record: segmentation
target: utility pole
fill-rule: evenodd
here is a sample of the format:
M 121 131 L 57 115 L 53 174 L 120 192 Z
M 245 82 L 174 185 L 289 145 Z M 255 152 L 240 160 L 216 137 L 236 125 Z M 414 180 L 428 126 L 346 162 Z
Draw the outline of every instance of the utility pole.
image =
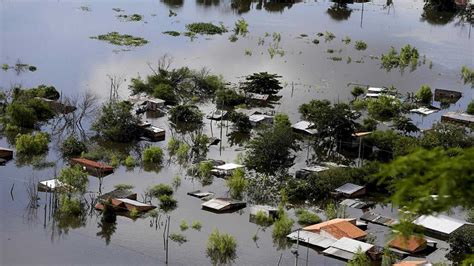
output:
M 298 229 L 297 232 L 297 245 L 295 253 L 294 251 L 295 259 L 295 266 L 299 265 L 298 264 L 299 250 L 298 251 L 299 247 L 299 241 L 300 229 Z

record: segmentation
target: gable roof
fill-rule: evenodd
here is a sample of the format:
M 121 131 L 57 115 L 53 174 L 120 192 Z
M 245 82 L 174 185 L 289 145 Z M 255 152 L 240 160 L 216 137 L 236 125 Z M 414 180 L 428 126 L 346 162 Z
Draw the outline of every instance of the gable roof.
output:
M 354 219 L 349 219 L 337 218 L 335 219 L 334 219 L 316 224 L 304 227 L 303 230 L 315 232 L 319 232 L 322 227 L 329 225 L 338 223 L 342 221 L 347 221 L 352 220 Z
M 349 252 L 353 253 L 357 253 L 359 248 L 362 252 L 366 252 L 372 248 L 375 247 L 371 244 L 351 239 L 346 237 L 342 237 L 342 238 L 332 244 L 332 247 L 338 249 Z
M 428 229 L 446 234 L 450 234 L 465 224 L 467 222 L 460 220 L 456 219 L 443 215 L 434 216 L 430 215 L 423 215 L 416 219 L 413 223 L 421 226 Z
M 392 241 L 390 241 L 388 245 L 393 248 L 399 249 L 400 250 L 410 252 L 414 252 L 421 251 L 426 246 L 427 240 L 422 237 L 412 235 L 408 237 L 399 236 L 395 237 Z
M 356 185 L 352 183 L 347 183 L 341 186 L 336 189 L 334 189 L 338 192 L 346 194 L 352 194 L 364 188 L 363 186 Z
M 341 222 L 325 226 L 321 229 L 332 236 L 337 239 L 341 239 L 343 237 L 351 238 L 352 239 L 356 239 L 364 237 L 368 234 L 356 226 L 347 221 L 341 221 Z

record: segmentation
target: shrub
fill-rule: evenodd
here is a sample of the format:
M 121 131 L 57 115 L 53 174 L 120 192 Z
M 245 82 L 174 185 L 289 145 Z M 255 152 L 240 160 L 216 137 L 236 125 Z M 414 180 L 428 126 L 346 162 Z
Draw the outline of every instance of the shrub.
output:
M 60 206 L 59 210 L 61 213 L 61 215 L 65 215 L 74 216 L 80 215 L 82 212 L 81 203 L 78 199 L 70 198 L 66 195 L 61 195 L 60 202 Z
M 180 33 L 176 31 L 165 31 L 161 33 L 166 34 L 167 34 L 171 36 L 174 36 L 175 37 L 180 35 Z
M 186 25 L 186 29 L 191 32 L 198 34 L 209 34 L 207 35 L 221 34 L 227 32 L 227 30 L 223 25 L 217 26 L 211 23 L 205 23 L 202 22 L 198 23 L 194 23 L 188 24 Z
M 129 190 L 134 188 L 134 186 L 133 185 L 125 184 L 118 184 L 114 186 L 115 189 L 120 190 Z
M 174 177 L 172 182 L 172 186 L 173 186 L 175 190 L 181 185 L 181 177 L 178 175 Z
M 170 84 L 163 83 L 159 83 L 161 84 L 156 85 L 153 91 L 153 96 L 160 99 L 164 100 L 167 104 L 169 104 L 173 105 L 178 103 L 178 98 L 173 88 Z
M 298 223 L 303 226 L 311 225 L 314 224 L 319 223 L 321 222 L 321 218 L 316 214 L 311 212 L 304 209 L 297 209 L 295 212 L 296 215 L 298 219 Z
M 206 252 L 206 256 L 210 258 L 213 265 L 222 265 L 229 264 L 237 258 L 236 253 L 237 244 L 234 237 L 230 235 L 225 233 L 220 233 L 216 228 L 210 235 L 208 240 Z
M 266 227 L 270 226 L 273 222 L 273 219 L 263 211 L 258 211 L 255 216 L 255 223 L 260 226 L 262 227 Z
M 401 105 L 400 100 L 385 96 L 382 96 L 377 99 L 373 99 L 368 102 L 368 112 L 371 117 L 378 120 L 383 121 L 387 121 L 399 115 L 401 110 Z
M 422 85 L 418 91 L 417 92 L 415 96 L 418 101 L 422 103 L 427 104 L 431 103 L 433 96 L 431 89 L 428 85 Z
M 131 113 L 132 109 L 132 105 L 125 102 L 112 102 L 104 105 L 102 108 L 99 116 L 93 124 L 92 129 L 96 131 L 101 136 L 109 140 L 119 142 L 129 142 L 139 137 L 139 129 L 137 125 L 140 123 L 139 119 Z
M 235 24 L 235 26 L 234 31 L 235 35 L 239 35 L 245 36 L 248 32 L 248 23 L 242 18 L 243 19 L 239 19 Z
M 272 233 L 272 237 L 277 244 L 278 242 L 278 247 L 279 249 L 284 247 L 287 245 L 286 236 L 291 233 L 292 227 L 294 223 L 294 221 L 284 212 L 282 207 L 280 207 L 279 216 L 274 223 L 274 225 Z
M 367 46 L 367 44 L 365 42 L 361 41 L 356 41 L 355 44 L 355 49 L 358 50 L 366 50 Z
M 169 235 L 169 237 L 173 242 L 177 242 L 180 245 L 188 241 L 186 237 L 181 234 L 175 233 L 173 233 Z
M 247 187 L 248 183 L 246 179 L 245 178 L 245 173 L 243 169 L 236 169 L 232 174 L 227 181 L 227 186 L 228 186 L 231 198 L 240 199 L 242 198 L 242 194 L 245 190 Z
M 161 164 L 163 159 L 163 152 L 161 148 L 156 146 L 154 147 L 150 147 L 144 150 L 143 155 L 143 160 L 146 164 L 147 163 Z
M 149 193 L 156 198 L 159 198 L 164 195 L 170 196 L 173 194 L 173 190 L 169 185 L 163 184 L 159 184 L 152 187 L 148 190 Z
M 124 165 L 129 168 L 133 168 L 136 164 L 136 161 L 134 157 L 130 155 L 128 155 L 124 161 Z
M 16 143 L 16 149 L 19 154 L 26 155 L 40 155 L 48 151 L 49 134 L 41 132 L 34 134 L 21 134 L 17 136 L 15 141 Z
M 181 105 L 173 107 L 169 112 L 170 112 L 170 120 L 173 122 L 195 123 L 198 124 L 202 123 L 203 115 L 198 108 L 198 107 L 191 105 Z
M 474 115 L 474 100 L 472 101 L 468 104 L 466 112 L 469 114 Z
M 177 206 L 177 201 L 170 196 L 168 195 L 163 195 L 159 197 L 160 205 L 159 203 L 159 208 L 165 212 L 168 212 L 174 210 Z
M 134 219 L 139 217 L 140 213 L 139 212 L 136 208 L 133 208 L 129 213 L 130 217 Z
M 365 93 L 365 89 L 364 87 L 356 86 L 352 89 L 351 93 L 355 99 L 356 98 L 357 98 Z
M 236 112 L 232 112 L 230 115 L 230 120 L 234 125 L 238 132 L 247 133 L 251 131 L 252 126 L 251 124 L 248 116 L 242 113 Z
M 109 33 L 101 35 L 90 37 L 90 39 L 95 39 L 105 41 L 110 43 L 110 44 L 122 46 L 142 46 L 148 43 L 149 42 L 145 39 L 140 37 L 136 37 L 131 35 L 125 34 L 120 34 L 117 32 L 109 32 Z
M 87 148 L 84 142 L 78 140 L 73 134 L 66 139 L 62 142 L 60 150 L 64 157 L 69 157 L 78 156 L 82 154 L 83 152 L 87 152 Z
M 189 227 L 186 221 L 184 220 L 182 220 L 180 224 L 180 230 L 182 231 L 186 231 Z
M 181 143 L 181 141 L 173 137 L 168 141 L 167 149 L 170 156 L 174 156 L 176 154 Z
M 68 186 L 68 191 L 71 192 L 76 192 L 82 194 L 86 192 L 88 185 L 88 175 L 82 170 L 81 166 L 77 165 L 76 166 L 70 167 L 66 167 L 62 169 L 61 170 L 59 175 L 57 178 L 60 182 Z
M 193 221 L 192 226 L 191 224 L 192 229 L 199 231 L 201 230 L 202 226 L 201 222 L 197 221 Z

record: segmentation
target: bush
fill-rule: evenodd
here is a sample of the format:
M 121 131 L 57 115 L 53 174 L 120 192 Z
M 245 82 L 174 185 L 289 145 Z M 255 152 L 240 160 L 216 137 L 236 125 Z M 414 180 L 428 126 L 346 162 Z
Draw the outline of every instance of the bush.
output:
M 357 98 L 365 93 L 365 88 L 357 86 L 356 86 L 352 89 L 351 93 L 355 99 L 356 98 Z
M 418 91 L 417 92 L 415 96 L 418 101 L 424 104 L 430 104 L 432 100 L 433 96 L 431 89 L 428 85 L 422 85 Z
M 186 231 L 189 227 L 186 221 L 184 220 L 182 220 L 180 224 L 180 230 L 182 231 Z
M 53 117 L 54 113 L 50 107 L 40 99 L 33 99 L 16 100 L 6 107 L 6 115 L 8 119 L 8 122 L 15 126 L 27 128 L 33 128 L 37 126 L 38 122 L 45 121 Z
M 232 89 L 223 88 L 218 90 L 217 90 L 215 94 L 215 100 L 217 107 L 221 108 L 226 107 L 232 107 L 245 103 L 246 97 L 245 99 L 245 95 L 243 95 Z
M 250 132 L 252 127 L 248 116 L 242 113 L 236 112 L 232 112 L 230 115 L 230 121 L 235 124 L 234 125 L 239 132 L 246 133 Z
M 147 163 L 161 164 L 163 159 L 163 152 L 161 148 L 159 147 L 150 147 L 146 149 L 145 149 L 143 153 L 143 160 L 146 164 Z
M 366 50 L 367 46 L 367 44 L 365 42 L 361 41 L 356 41 L 355 44 L 355 49 L 358 50 Z
M 27 155 L 40 155 L 48 151 L 49 134 L 41 132 L 34 134 L 21 134 L 17 136 L 15 141 L 16 143 L 16 149 L 18 154 Z
M 262 227 L 267 227 L 271 225 L 274 222 L 272 218 L 263 211 L 258 211 L 255 216 L 255 223 L 258 225 Z
M 240 199 L 242 199 L 242 193 L 246 190 L 248 183 L 246 179 L 245 178 L 245 173 L 243 169 L 236 169 L 232 174 L 227 181 L 227 186 L 228 186 L 231 198 Z
M 210 258 L 213 265 L 225 265 L 230 263 L 235 260 L 236 256 L 236 252 L 237 244 L 235 238 L 229 234 L 221 233 L 216 229 L 211 233 L 208 239 L 206 251 L 206 256 Z
M 373 99 L 368 102 L 368 112 L 371 117 L 378 120 L 383 121 L 387 121 L 399 115 L 401 110 L 401 105 L 400 100 L 385 96 L 382 96 L 377 99 Z
M 466 112 L 469 114 L 474 115 L 474 100 L 472 101 L 468 104 Z
M 160 205 L 159 203 L 159 208 L 165 212 L 168 212 L 174 210 L 177 206 L 177 201 L 170 196 L 168 195 L 163 195 L 159 197 Z
M 156 85 L 153 91 L 153 96 L 160 99 L 164 100 L 167 104 L 174 105 L 178 103 L 178 98 L 172 86 L 168 84 L 164 83 L 159 83 L 161 84 Z
M 175 123 L 179 122 L 188 123 L 193 123 L 198 124 L 202 123 L 203 115 L 198 108 L 198 107 L 191 105 L 181 105 L 173 107 L 169 112 L 170 112 L 170 120 Z
M 296 215 L 298 219 L 298 223 L 303 226 L 311 225 L 314 224 L 319 223 L 321 222 L 321 218 L 316 214 L 311 212 L 304 209 L 297 209 L 295 212 Z
M 131 113 L 132 107 L 129 103 L 123 102 L 111 102 L 103 106 L 99 116 L 93 124 L 92 129 L 96 131 L 101 136 L 109 140 L 119 142 L 129 142 L 136 139 L 141 135 L 137 125 L 140 123 L 139 119 Z
M 280 249 L 286 246 L 287 245 L 286 236 L 291 233 L 294 222 L 283 210 L 284 209 L 280 208 L 280 213 L 278 218 L 274 223 L 274 225 L 272 233 L 272 237 L 277 244 L 278 242 L 278 248 Z
M 129 168 L 133 168 L 136 164 L 136 162 L 133 156 L 129 155 L 128 155 L 124 161 L 124 165 Z
M 76 166 L 63 168 L 57 178 L 60 182 L 68 186 L 68 191 L 71 192 L 76 192 L 81 194 L 85 193 L 88 187 L 88 177 L 87 173 L 83 172 L 81 166 L 77 165 Z
M 79 200 L 71 198 L 65 195 L 61 195 L 60 202 L 60 206 L 59 210 L 61 214 L 61 215 L 74 216 L 80 215 L 82 212 L 81 202 Z
M 156 198 L 159 198 L 164 195 L 170 196 L 173 194 L 173 190 L 171 187 L 171 186 L 164 184 L 158 184 L 149 189 L 149 193 Z
M 191 32 L 198 34 L 209 34 L 207 35 L 221 34 L 227 32 L 227 30 L 223 25 L 219 26 L 217 26 L 211 23 L 205 23 L 201 22 L 199 23 L 194 23 L 188 24 L 186 25 L 186 29 Z
M 73 135 L 72 135 L 62 142 L 60 150 L 64 157 L 68 157 L 79 156 L 84 152 L 87 152 L 87 148 L 84 142 L 83 142 L 79 140 Z
M 180 234 L 176 233 L 173 233 L 169 235 L 169 237 L 173 242 L 177 242 L 180 245 L 188 241 L 186 237 Z
M 134 186 L 133 185 L 125 184 L 118 184 L 114 186 L 115 189 L 120 190 L 129 190 L 134 188 Z
M 202 226 L 201 222 L 197 221 L 193 221 L 192 226 L 191 224 L 192 229 L 199 231 L 201 230 Z

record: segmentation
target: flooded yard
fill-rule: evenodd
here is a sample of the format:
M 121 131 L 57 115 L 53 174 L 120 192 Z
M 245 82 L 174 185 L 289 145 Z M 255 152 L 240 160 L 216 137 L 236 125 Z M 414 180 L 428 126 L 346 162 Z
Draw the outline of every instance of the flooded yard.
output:
M 470 24 L 464 21 L 461 15 L 433 14 L 424 11 L 424 1 L 398 0 L 387 6 L 388 1 L 376 0 L 339 6 L 331 1 L 296 1 L 292 2 L 235 0 L 189 1 L 172 0 L 150 1 L 7 1 L 0 2 L 0 64 L 14 65 L 20 63 L 36 66 L 36 71 L 0 70 L 0 89 L 5 90 L 17 85 L 28 88 L 43 84 L 55 86 L 63 97 L 75 97 L 89 91 L 98 96 L 102 103 L 109 99 L 111 76 L 119 77 L 121 85 L 118 89 L 119 99 L 128 100 L 130 80 L 139 76 L 145 78 L 165 55 L 172 59 L 171 68 L 187 67 L 198 70 L 204 68 L 233 84 L 243 81 L 245 76 L 264 71 L 280 75 L 283 88 L 277 95 L 282 97 L 274 106 L 275 112 L 287 114 L 293 124 L 300 120 L 299 106 L 313 99 L 326 99 L 334 103 L 351 101 L 351 83 L 380 87 L 395 86 L 400 94 L 415 93 L 422 84 L 462 92 L 463 96 L 458 102 L 430 116 L 408 115 L 420 129 L 428 129 L 448 111 L 464 111 L 474 96 L 474 91 L 461 80 L 460 71 L 462 65 L 473 67 L 474 44 Z M 60 155 L 58 139 L 53 135 L 46 160 L 52 163 L 40 168 L 14 160 L 0 167 L 0 265 L 56 265 L 79 264 L 126 265 L 164 265 L 166 260 L 163 232 L 166 215 L 160 214 L 157 227 L 152 217 L 134 219 L 118 215 L 115 224 L 102 224 L 100 211 L 90 210 L 78 220 L 56 218 L 50 211 L 51 193 L 39 192 L 38 206 L 31 208 L 27 188 L 30 183 L 54 178 L 67 163 Z M 85 199 L 89 202 L 101 192 L 109 192 L 118 184 L 131 184 L 141 201 L 147 188 L 161 183 L 171 184 L 176 176 L 183 178 L 174 195 L 179 207 L 170 213 L 170 233 L 180 233 L 188 239 L 182 245 L 170 240 L 168 259 L 170 265 L 210 265 L 206 252 L 207 238 L 214 229 L 231 234 L 237 241 L 236 265 L 294 265 L 295 257 L 291 251 L 297 246 L 281 248 L 273 242 L 271 227 L 262 232 L 256 224 L 249 222 L 249 207 L 232 213 L 218 214 L 201 209 L 201 200 L 186 194 L 196 190 L 211 191 L 222 198 L 229 195 L 224 179 L 215 177 L 211 185 L 205 186 L 186 172 L 190 163 L 180 165 L 165 153 L 163 167 L 150 171 L 137 166 L 132 169 L 121 166 L 101 181 L 90 175 Z M 234 163 L 245 150 L 245 143 L 236 146 L 229 138 L 231 130 L 229 123 L 204 118 L 203 134 L 222 139 L 221 144 L 209 146 L 208 158 Z M 422 62 L 413 69 L 394 68 L 388 71 L 382 67 L 380 57 L 393 47 L 398 50 L 407 44 L 417 48 Z M 320 251 L 299 246 L 299 265 L 345 265 L 344 261 L 322 255 Z M 144 115 L 146 120 L 166 130 L 166 141 L 154 142 L 140 141 L 137 145 L 154 145 L 166 149 L 169 138 L 180 135 L 166 116 Z M 216 25 L 224 25 L 229 31 L 222 34 L 185 36 L 186 25 L 195 22 L 211 22 Z M 146 41 L 123 46 L 100 40 L 100 35 L 115 32 L 141 38 Z M 230 39 L 235 24 L 241 17 L 248 23 L 248 33 L 234 41 Z M 377 243 L 383 246 L 383 237 L 389 234 L 388 228 L 368 224 L 368 230 L 377 236 Z M 397 219 L 398 209 L 382 203 L 372 207 L 378 212 Z M 292 173 L 306 165 L 307 149 L 297 153 Z M 110 149 L 135 155 L 135 146 L 109 144 Z M 179 230 L 183 219 L 190 225 L 195 221 L 201 222 L 202 230 Z M 215 108 L 214 102 L 204 101 L 197 105 L 205 115 Z M 4 134 L 0 139 L 0 147 L 15 148 Z M 347 208 L 350 217 L 361 217 L 363 210 Z M 366 50 L 354 48 L 356 41 L 364 41 L 367 45 Z M 335 37 L 331 40 L 317 33 L 332 33 Z M 179 36 L 164 33 L 168 31 L 179 32 Z M 51 124 L 41 129 L 51 131 Z M 84 122 L 88 130 L 91 120 Z M 251 239 L 258 231 L 258 240 Z

